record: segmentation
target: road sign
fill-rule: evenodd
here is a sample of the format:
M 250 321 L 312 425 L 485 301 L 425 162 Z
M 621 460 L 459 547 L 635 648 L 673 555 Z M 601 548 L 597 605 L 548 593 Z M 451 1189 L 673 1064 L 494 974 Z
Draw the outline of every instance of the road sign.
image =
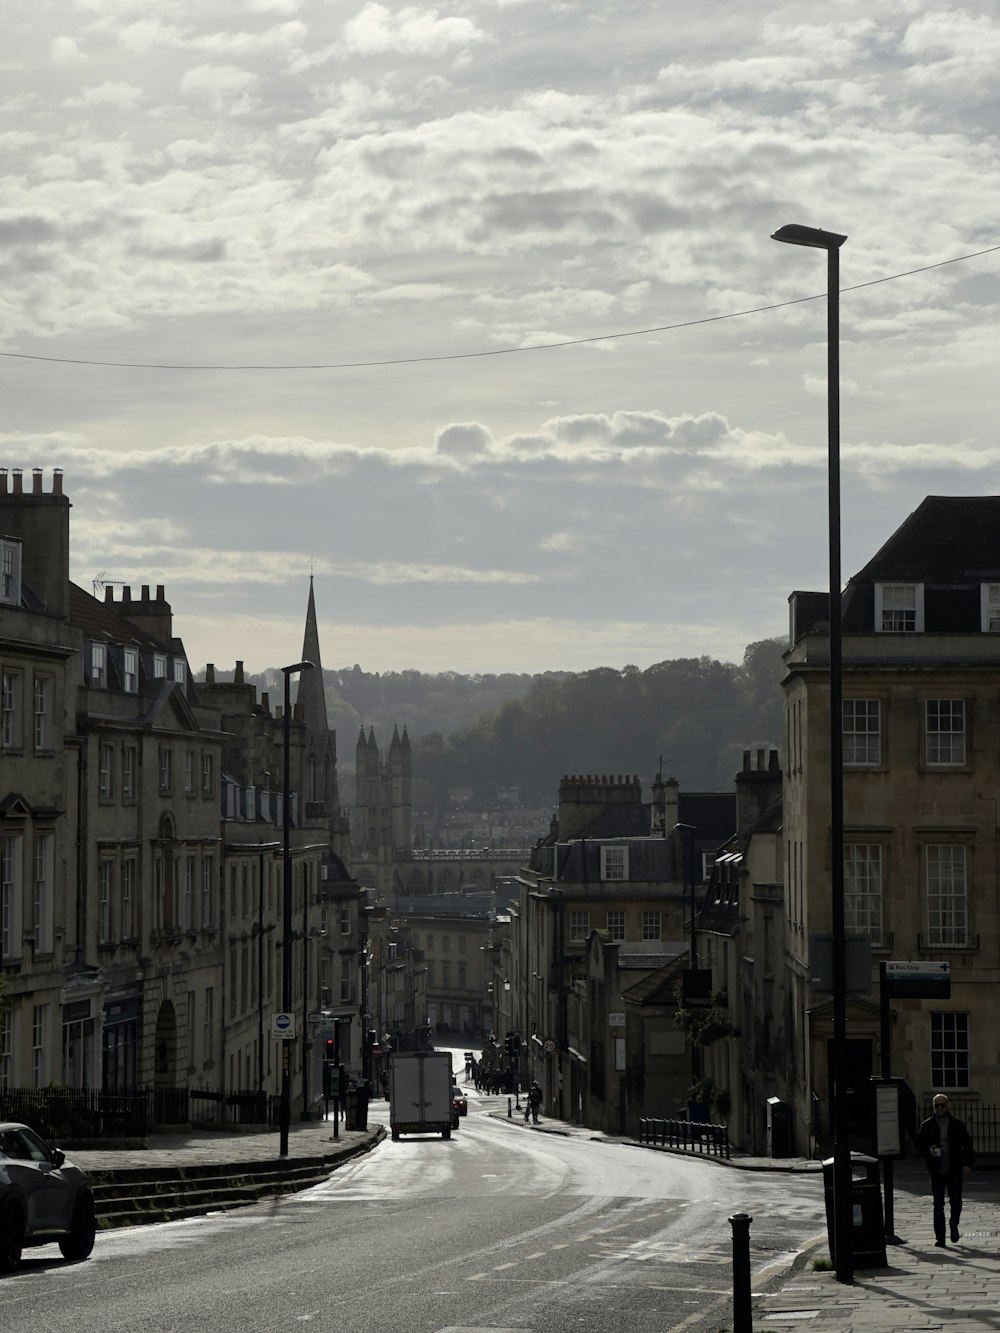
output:
M 890 961 L 885 963 L 885 984 L 887 993 L 890 998 L 950 999 L 950 963 L 941 961 L 929 960 L 925 961 Z
M 556 1042 L 552 1039 L 546 1039 L 543 1043 L 543 1049 L 550 1054 L 556 1050 Z
M 277 1013 L 272 1016 L 271 1037 L 275 1040 L 289 1040 L 295 1038 L 295 1015 L 291 1013 Z
M 608 1016 L 610 1027 L 625 1027 L 625 1016 L 624 1012 L 611 1012 Z

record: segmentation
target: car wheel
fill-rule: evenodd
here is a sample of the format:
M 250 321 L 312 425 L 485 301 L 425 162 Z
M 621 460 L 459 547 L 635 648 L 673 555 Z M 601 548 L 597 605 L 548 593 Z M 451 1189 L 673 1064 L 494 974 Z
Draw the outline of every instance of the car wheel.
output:
M 450 1140 L 451 1136 L 451 1128 L 447 1128 L 442 1131 L 442 1138 L 445 1140 Z
M 58 1242 L 63 1258 L 76 1261 L 88 1259 L 93 1249 L 96 1231 L 96 1221 L 94 1199 L 88 1191 L 79 1196 L 74 1207 L 70 1233 Z
M 24 1221 L 20 1208 L 15 1204 L 8 1204 L 0 1216 L 0 1273 L 12 1272 L 20 1262 L 24 1235 Z

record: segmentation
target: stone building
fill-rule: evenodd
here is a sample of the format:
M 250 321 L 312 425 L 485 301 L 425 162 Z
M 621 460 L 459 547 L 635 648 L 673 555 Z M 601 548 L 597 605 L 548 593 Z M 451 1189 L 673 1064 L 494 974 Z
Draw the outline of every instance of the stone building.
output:
M 870 990 L 848 995 L 845 1083 L 852 1133 L 869 1143 L 872 1118 L 870 1075 L 880 1070 L 878 962 L 900 961 L 951 966 L 950 1000 L 904 999 L 891 1003 L 891 1072 L 905 1079 L 919 1103 L 942 1090 L 972 1115 L 977 1105 L 1000 1102 L 1000 1078 L 995 1057 L 1000 948 L 997 792 L 1000 774 L 1000 497 L 927 497 L 848 585 L 843 595 L 843 762 L 845 910 L 848 934 L 866 940 L 871 951 Z M 785 1003 L 775 1005 L 774 1049 L 793 1098 L 798 1143 L 829 1142 L 833 1073 L 831 1000 L 812 985 L 812 940 L 830 930 L 829 638 L 826 594 L 795 592 L 791 601 L 791 644 L 785 659 L 786 764 L 784 785 Z

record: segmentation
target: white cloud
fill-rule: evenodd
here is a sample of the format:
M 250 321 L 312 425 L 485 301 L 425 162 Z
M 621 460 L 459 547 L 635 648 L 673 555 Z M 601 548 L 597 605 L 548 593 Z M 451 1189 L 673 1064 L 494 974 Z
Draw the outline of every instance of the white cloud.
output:
M 394 14 L 387 6 L 376 3 L 366 3 L 360 12 L 344 25 L 344 38 L 348 49 L 364 54 L 395 52 L 400 54 L 424 56 L 442 56 L 458 49 L 464 50 L 489 40 L 488 35 L 468 19 L 460 17 L 440 17 L 437 10 L 406 6 Z

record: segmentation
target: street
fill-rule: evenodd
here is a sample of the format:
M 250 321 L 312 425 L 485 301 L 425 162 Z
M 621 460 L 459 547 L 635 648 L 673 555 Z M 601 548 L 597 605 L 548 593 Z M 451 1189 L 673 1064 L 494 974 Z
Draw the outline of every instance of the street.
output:
M 816 1177 L 747 1172 L 593 1139 L 587 1131 L 551 1135 L 506 1118 L 507 1097 L 478 1096 L 465 1079 L 470 1110 L 452 1139 L 408 1137 L 395 1144 L 388 1138 L 371 1153 L 339 1169 L 322 1186 L 236 1211 L 187 1221 L 99 1234 L 93 1257 L 86 1264 L 65 1264 L 54 1247 L 26 1252 L 21 1271 L 0 1283 L 0 1330 L 79 1333 L 256 1333 L 305 1328 L 321 1333 L 457 1332 L 472 1329 L 557 1333 L 589 1328 L 608 1333 L 663 1333 L 668 1330 L 714 1333 L 731 1319 L 731 1213 L 751 1212 L 751 1258 L 755 1273 L 788 1257 L 823 1226 L 822 1188 Z M 375 1100 L 369 1119 L 387 1121 L 388 1103 Z

